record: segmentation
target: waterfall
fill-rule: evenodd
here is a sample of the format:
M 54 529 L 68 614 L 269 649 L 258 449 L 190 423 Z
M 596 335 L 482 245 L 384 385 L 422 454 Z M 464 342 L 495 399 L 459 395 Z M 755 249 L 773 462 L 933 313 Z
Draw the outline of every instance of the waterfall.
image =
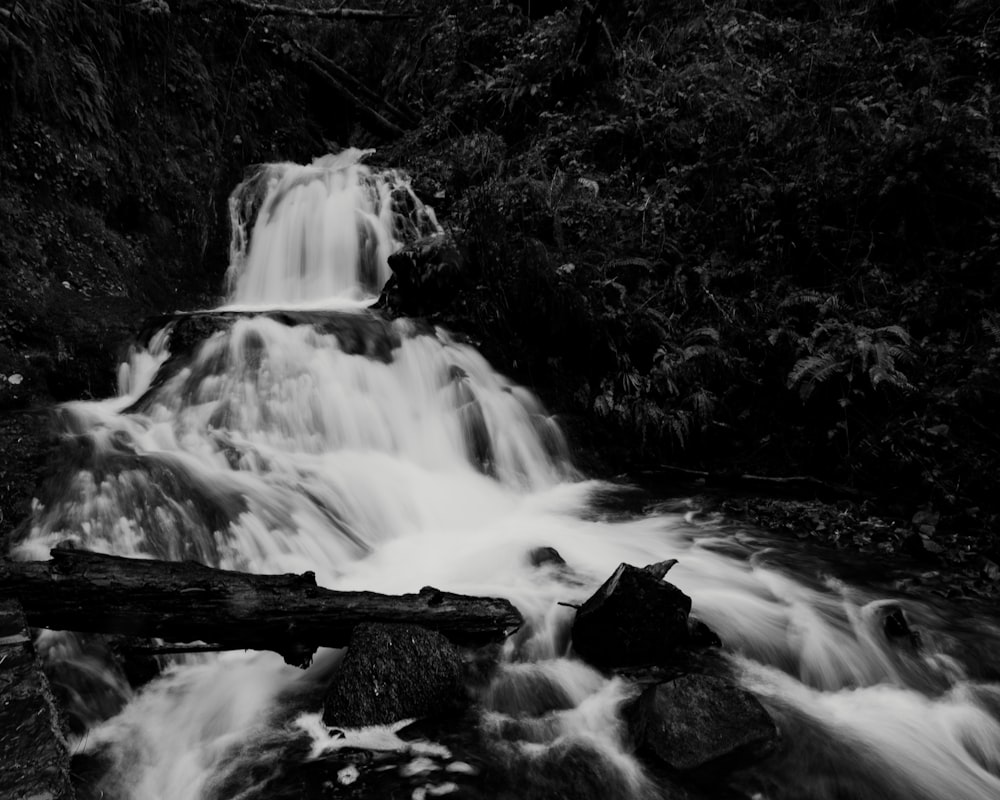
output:
M 635 690 L 575 659 L 566 647 L 573 611 L 622 561 L 638 565 L 678 558 L 669 580 L 693 598 L 693 612 L 732 648 L 732 669 L 780 723 L 782 752 L 733 788 L 736 797 L 984 800 L 1000 796 L 1000 685 L 976 679 L 968 642 L 1000 653 L 1000 630 L 993 620 L 970 621 L 949 609 L 848 584 L 821 560 L 790 569 L 771 557 L 789 546 L 718 518 L 689 513 L 609 513 L 601 500 L 621 488 L 578 475 L 558 425 L 531 393 L 497 374 L 475 350 L 446 333 L 403 320 L 387 321 L 363 307 L 389 274 L 385 258 L 401 243 L 438 228 L 398 172 L 373 172 L 351 151 L 307 165 L 261 166 L 234 193 L 230 300 L 215 318 L 220 324 L 188 354 L 170 351 L 189 318 L 177 318 L 132 355 L 120 372 L 121 396 L 104 401 L 69 403 L 58 409 L 68 453 L 64 464 L 37 500 L 16 556 L 43 559 L 59 541 L 126 556 L 184 559 L 261 574 L 312 570 L 324 587 L 402 593 L 430 585 L 449 591 L 509 598 L 525 616 L 525 626 L 506 646 L 500 668 L 482 693 L 478 734 L 511 777 L 507 796 L 545 797 L 572 789 L 573 797 L 656 797 L 656 779 L 629 748 L 620 709 Z M 391 728 L 337 733 L 326 730 L 307 701 L 337 665 L 338 653 L 325 651 L 305 673 L 267 652 L 178 657 L 138 695 L 111 677 L 103 685 L 120 694 L 118 713 L 86 708 L 74 747 L 104 764 L 95 796 L 140 800 L 302 797 L 292 776 L 326 754 L 351 746 L 395 755 L 415 797 L 445 796 L 479 768 L 462 762 L 453 744 L 405 741 Z M 923 637 L 920 649 L 896 649 L 881 634 L 882 613 L 888 604 L 902 608 Z M 46 634 L 39 647 L 69 686 L 88 664 L 56 634 Z M 554 546 L 566 561 L 565 570 L 531 564 L 530 552 Z M 307 307 L 324 312 L 298 317 L 245 313 L 247 309 Z M 565 702 L 549 709 L 538 694 L 555 686 Z
M 395 170 L 373 171 L 361 161 L 373 152 L 350 148 L 336 155 L 321 157 L 308 166 L 291 163 L 268 164 L 255 168 L 232 194 L 229 203 L 232 233 L 228 279 L 233 307 L 308 305 L 321 307 L 352 300 L 363 300 L 377 294 L 390 275 L 387 258 L 406 239 L 441 231 L 431 209 L 419 202 L 405 175 Z

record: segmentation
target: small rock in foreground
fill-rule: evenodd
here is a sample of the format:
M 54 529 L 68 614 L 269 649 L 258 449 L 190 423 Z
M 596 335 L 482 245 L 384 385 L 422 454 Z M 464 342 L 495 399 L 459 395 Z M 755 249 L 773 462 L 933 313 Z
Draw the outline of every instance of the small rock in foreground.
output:
M 650 751 L 667 766 L 679 771 L 690 771 L 710 764 L 717 765 L 738 766 L 741 759 L 751 760 L 766 755 L 777 744 L 778 734 L 776 725 L 756 697 L 734 685 L 718 678 L 702 675 L 689 675 L 647 689 L 640 698 L 631 719 L 633 737 L 639 749 Z
M 414 625 L 394 624 L 366 624 L 356 627 L 343 662 L 333 680 L 325 698 L 323 720 L 329 726 L 355 727 L 390 723 L 405 719 L 460 711 L 468 701 L 464 680 L 464 663 L 460 650 L 441 634 Z

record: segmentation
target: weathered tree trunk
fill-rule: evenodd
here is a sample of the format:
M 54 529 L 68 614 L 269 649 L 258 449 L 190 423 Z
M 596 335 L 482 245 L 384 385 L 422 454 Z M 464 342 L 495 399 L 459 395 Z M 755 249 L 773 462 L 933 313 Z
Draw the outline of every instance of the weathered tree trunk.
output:
M 368 592 L 340 592 L 317 587 L 314 575 L 255 575 L 210 568 L 193 562 L 169 562 L 122 558 L 83 551 L 55 549 L 49 562 L 24 562 L 0 561 L 0 599 L 18 599 L 31 626 L 66 630 L 122 634 L 160 638 L 173 642 L 204 641 L 220 649 L 268 649 L 282 654 L 290 663 L 306 664 L 317 646 L 345 647 L 355 626 L 363 622 L 408 623 L 439 631 L 458 644 L 477 645 L 500 640 L 519 627 L 523 618 L 507 600 L 471 597 L 425 588 L 418 594 L 391 596 Z

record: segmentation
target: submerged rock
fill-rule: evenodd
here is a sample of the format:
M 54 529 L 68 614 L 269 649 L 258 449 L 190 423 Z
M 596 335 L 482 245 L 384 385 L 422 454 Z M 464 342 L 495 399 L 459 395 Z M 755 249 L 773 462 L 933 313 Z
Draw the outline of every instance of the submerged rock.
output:
M 467 702 L 462 655 L 458 648 L 441 634 L 413 625 L 366 624 L 356 627 L 343 662 L 325 697 L 323 718 L 326 725 L 352 727 L 391 723 L 410 718 L 444 714 L 461 710 Z
M 908 647 L 915 650 L 921 647 L 921 638 L 919 632 L 912 629 L 906 616 L 902 609 L 897 606 L 892 606 L 885 609 L 882 621 L 883 630 L 887 639 L 896 646 Z
M 665 569 L 642 569 L 623 563 L 605 583 L 579 608 L 572 629 L 573 648 L 578 655 L 596 666 L 604 668 L 648 665 L 666 662 L 679 646 L 689 642 L 688 617 L 691 607 L 691 599 L 675 586 L 660 579 Z
M 531 550 L 528 557 L 532 566 L 537 567 L 550 566 L 561 568 L 566 567 L 566 561 L 555 548 L 548 546 L 540 546 Z
M 739 766 L 742 759 L 750 760 L 767 754 L 777 742 L 778 733 L 776 725 L 756 697 L 725 680 L 704 675 L 687 675 L 645 690 L 631 713 L 630 723 L 633 739 L 638 749 L 646 751 L 674 770 L 689 771 L 711 764 L 718 766 Z

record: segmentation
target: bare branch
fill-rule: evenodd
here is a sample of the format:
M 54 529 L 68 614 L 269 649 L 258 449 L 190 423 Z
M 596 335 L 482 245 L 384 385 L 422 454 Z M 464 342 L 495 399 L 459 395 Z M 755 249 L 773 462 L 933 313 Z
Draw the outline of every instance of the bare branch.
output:
M 220 0 L 221 5 L 243 10 L 250 14 L 285 17 L 292 16 L 328 20 L 338 19 L 360 21 L 387 21 L 417 18 L 418 14 L 380 11 L 376 10 L 347 8 L 343 5 L 330 9 L 315 9 L 277 4 L 257 2 L 253 0 Z

